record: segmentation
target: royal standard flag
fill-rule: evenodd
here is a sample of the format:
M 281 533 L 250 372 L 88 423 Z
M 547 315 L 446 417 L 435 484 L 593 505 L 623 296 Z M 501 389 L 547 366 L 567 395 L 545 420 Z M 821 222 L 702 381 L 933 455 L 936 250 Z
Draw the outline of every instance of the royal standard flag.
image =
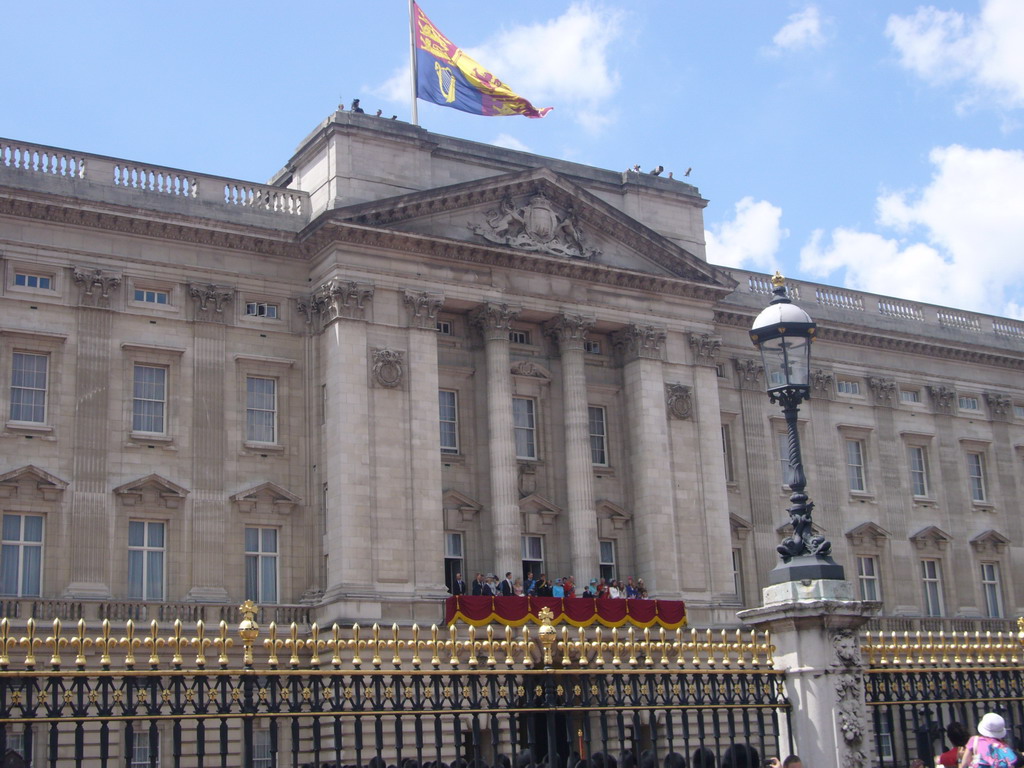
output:
M 515 93 L 503 82 L 486 70 L 442 34 L 425 15 L 417 4 L 413 2 L 416 64 L 416 85 L 417 97 L 425 101 L 483 116 L 522 115 L 532 118 L 542 118 L 553 108 L 536 109 L 529 101 Z

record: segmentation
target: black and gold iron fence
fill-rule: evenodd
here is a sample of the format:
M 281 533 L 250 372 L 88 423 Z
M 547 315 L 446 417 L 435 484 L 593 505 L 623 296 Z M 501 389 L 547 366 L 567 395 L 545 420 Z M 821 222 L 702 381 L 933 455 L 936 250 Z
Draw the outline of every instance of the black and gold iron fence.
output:
M 763 755 L 776 755 L 792 746 L 779 740 L 788 708 L 781 674 L 773 669 L 770 637 L 760 632 L 572 630 L 545 622 L 538 628 L 381 628 L 256 625 L 257 606 L 246 602 L 238 626 L 222 621 L 215 627 L 126 623 L 117 628 L 105 620 L 97 631 L 80 621 L 72 626 L 28 620 L 17 628 L 7 619 L 0 620 L 0 749 L 11 764 L 125 766 L 404 766 L 573 766 L 583 758 L 589 766 L 612 765 L 604 756 L 615 755 L 621 768 L 661 765 L 667 755 L 706 749 L 721 756 L 732 744 L 750 744 Z
M 1024 747 L 1024 619 L 1019 619 L 1017 632 L 916 632 L 866 633 L 861 648 L 865 663 L 866 697 L 872 713 L 876 752 L 879 766 L 906 766 L 914 759 L 922 759 L 925 765 L 935 765 L 934 757 L 952 746 L 945 730 L 954 721 L 964 725 L 968 733 L 974 733 L 977 723 L 986 712 L 997 712 L 1005 718 L 1010 738 L 1018 748 Z

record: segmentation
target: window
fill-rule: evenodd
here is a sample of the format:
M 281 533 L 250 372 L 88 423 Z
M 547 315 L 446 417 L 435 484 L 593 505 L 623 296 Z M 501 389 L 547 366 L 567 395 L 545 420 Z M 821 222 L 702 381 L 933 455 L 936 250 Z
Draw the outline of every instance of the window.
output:
M 273 768 L 274 763 L 272 745 L 271 734 L 269 729 L 253 729 L 253 743 L 252 768 Z
M 966 463 L 970 495 L 971 500 L 977 502 L 984 502 L 986 499 L 986 491 L 984 457 L 982 453 L 970 452 L 966 454 Z
M 128 585 L 128 597 L 132 599 L 162 601 L 164 596 L 165 524 L 161 522 L 133 520 L 129 522 Z
M 134 301 L 138 302 L 165 305 L 169 304 L 169 294 L 167 291 L 143 289 L 136 288 L 134 291 Z
M 860 382 L 855 380 L 845 379 L 838 379 L 836 383 L 836 389 L 838 393 L 849 395 L 860 395 Z
M 876 720 L 876 742 L 879 758 L 883 760 L 892 760 L 894 757 L 892 735 L 891 713 L 876 710 L 877 715 Z
M 537 578 L 544 570 L 544 546 L 543 537 L 532 535 L 521 535 L 522 559 L 523 573 L 524 579 L 531 571 Z
M 463 573 L 464 547 L 463 534 L 458 532 L 445 532 L 445 579 L 446 585 L 450 591 L 454 583 L 456 574 Z
M 900 398 L 902 402 L 909 403 L 921 403 L 921 391 L 918 389 L 900 389 Z
M 865 454 L 863 441 L 849 439 L 845 440 L 848 483 L 849 491 L 862 492 L 866 491 L 866 481 L 864 459 Z
M 20 727 L 12 725 L 5 726 L 6 734 L 7 749 L 14 752 L 20 757 L 25 757 L 25 733 L 22 726 Z
M 912 492 L 914 497 L 927 497 L 929 488 L 927 465 L 927 456 L 926 449 L 922 446 L 908 446 L 908 462 Z
M 446 321 L 438 320 L 436 323 L 436 330 L 439 334 L 449 336 L 453 335 L 452 325 L 450 321 Z
M 857 556 L 857 562 L 859 591 L 861 600 L 877 601 L 881 599 L 881 593 L 877 558 L 872 556 Z
M 456 454 L 459 452 L 458 427 L 457 393 L 449 390 L 439 390 L 439 412 L 440 448 L 442 453 Z
M 1000 580 L 998 564 L 993 562 L 981 563 L 981 583 L 985 604 L 986 616 L 990 618 L 1003 618 L 1002 590 Z
M 277 400 L 276 395 L 276 379 L 249 376 L 247 382 L 246 440 L 251 442 L 276 443 Z
M 772 386 L 781 386 L 786 383 L 785 379 L 781 371 L 776 370 L 772 370 L 769 375 L 769 381 Z
M 599 576 L 607 581 L 617 579 L 616 559 L 615 544 L 614 540 L 599 540 Z
M 152 763 L 151 756 L 151 745 L 149 734 L 141 731 L 134 734 L 131 757 L 129 764 L 129 768 L 150 768 Z M 158 742 L 154 742 L 152 751 L 155 752 L 156 764 L 159 765 L 159 753 Z
M 734 482 L 735 478 L 733 466 L 733 454 L 731 432 L 731 425 L 723 424 L 721 428 L 725 474 L 725 478 L 727 482 Z
M 36 515 L 5 513 L 2 520 L 2 543 L 0 543 L 0 593 L 10 596 L 41 596 L 41 564 L 43 533 L 43 516 Z
M 780 432 L 776 434 L 776 444 L 780 465 L 780 474 L 782 485 L 788 486 L 791 478 L 790 474 L 789 449 L 788 434 Z
M 258 317 L 270 319 L 277 319 L 279 316 L 279 305 L 273 303 L 261 302 L 247 302 L 245 309 L 246 316 L 253 317 Z
M 15 352 L 12 359 L 10 421 L 37 423 L 45 423 L 48 365 L 49 359 L 47 355 Z
M 1024 419 L 1024 405 L 1016 404 L 1013 407 L 1013 412 L 1015 417 L 1019 419 Z
M 536 434 L 535 403 L 531 398 L 513 397 L 513 414 L 516 455 L 517 459 L 537 459 Z
M 980 410 L 980 403 L 978 398 L 974 396 L 958 396 L 958 405 L 960 410 L 970 410 L 975 411 Z
M 509 330 L 509 342 L 516 344 L 521 344 L 525 345 L 530 344 L 530 333 L 526 330 Z
M 601 343 L 597 340 L 584 340 L 584 351 L 589 354 L 600 355 L 601 353 Z
M 603 407 L 589 406 L 588 411 L 591 453 L 592 465 L 603 466 L 608 466 L 607 445 L 606 412 Z
M 15 275 L 14 285 L 16 286 L 49 290 L 53 289 L 53 279 L 51 275 L 46 275 L 37 273 L 21 272 L 16 272 Z
M 743 580 L 742 567 L 742 552 L 740 548 L 732 548 L 732 569 L 735 593 L 742 603 L 744 600 Z
M 163 367 L 135 364 L 134 369 L 133 386 L 132 431 L 162 434 L 166 432 L 166 397 L 167 369 Z
M 278 531 L 274 528 L 245 527 L 245 597 L 257 603 L 273 604 L 278 602 Z
M 941 617 L 943 613 L 942 586 L 940 561 L 932 559 L 921 560 L 921 570 L 924 604 L 924 615 L 931 617 Z

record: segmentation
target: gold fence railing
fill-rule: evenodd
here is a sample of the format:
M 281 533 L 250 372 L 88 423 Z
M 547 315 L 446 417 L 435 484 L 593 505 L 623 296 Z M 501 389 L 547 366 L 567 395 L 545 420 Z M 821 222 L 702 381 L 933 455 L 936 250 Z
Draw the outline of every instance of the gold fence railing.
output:
M 1024 657 L 1024 618 L 1018 618 L 1017 623 L 1018 632 L 931 632 L 867 632 L 862 636 L 861 649 L 869 667 L 920 667 L 954 665 L 1019 665 Z
M 245 668 L 426 669 L 504 669 L 512 671 L 542 667 L 709 670 L 772 669 L 774 647 L 768 632 L 731 630 L 580 628 L 552 625 L 550 611 L 541 613 L 542 623 L 534 632 L 529 626 L 442 627 L 359 626 L 278 625 L 272 621 L 264 630 L 256 621 L 259 608 L 249 600 L 240 607 L 242 619 L 235 627 L 224 620 L 213 626 L 199 620 L 189 627 L 179 620 L 163 625 L 157 621 L 113 623 L 107 619 L 92 627 L 83 619 L 76 622 L 0 619 L 0 671 L 73 666 L 84 671 L 87 667 L 137 669 L 207 669 L 242 664 Z

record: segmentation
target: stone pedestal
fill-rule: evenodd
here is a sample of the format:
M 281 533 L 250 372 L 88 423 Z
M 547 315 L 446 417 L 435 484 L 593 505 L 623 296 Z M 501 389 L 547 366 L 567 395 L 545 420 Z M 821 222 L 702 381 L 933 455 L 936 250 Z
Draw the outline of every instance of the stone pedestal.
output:
M 843 592 L 834 584 L 816 584 L 793 583 L 788 594 L 796 599 L 781 600 L 781 584 L 767 588 L 765 597 L 778 600 L 772 604 L 740 612 L 737 617 L 754 629 L 771 631 L 775 668 L 785 670 L 787 694 L 792 707 L 787 725 L 795 750 L 805 765 L 865 768 L 873 764 L 870 719 L 865 702 L 865 685 L 859 645 L 859 628 L 881 607 L 878 602 L 831 599 L 801 599 L 801 595 L 810 596 Z

